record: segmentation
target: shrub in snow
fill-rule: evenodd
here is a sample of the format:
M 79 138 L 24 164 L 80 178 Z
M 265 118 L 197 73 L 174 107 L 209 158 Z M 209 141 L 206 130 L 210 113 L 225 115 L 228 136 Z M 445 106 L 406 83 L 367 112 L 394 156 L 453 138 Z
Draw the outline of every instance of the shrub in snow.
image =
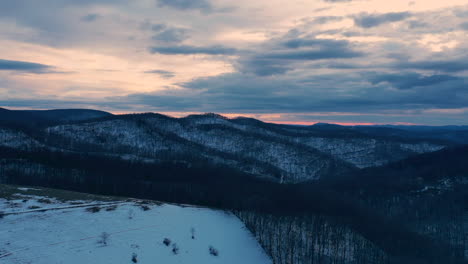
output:
M 33 205 L 34 206 L 29 206 L 28 209 L 37 209 L 41 208 L 41 207 Z
M 179 251 L 179 246 L 178 248 L 177 244 L 174 243 L 172 246 L 172 252 L 176 255 L 177 255 Z
M 163 241 L 164 245 L 169 246 L 171 244 L 171 240 L 167 238 L 166 237 Z
M 113 206 L 108 207 L 107 206 L 106 211 L 113 211 L 117 209 L 117 206 L 115 205 Z
M 134 215 L 134 213 L 133 209 L 129 209 L 128 214 L 128 219 L 133 219 Z
M 135 253 L 133 253 L 132 256 L 131 260 L 133 263 L 137 263 L 138 262 L 137 258 L 137 254 Z
M 218 250 L 211 246 L 209 248 L 209 253 L 214 256 L 218 256 L 219 254 Z
M 100 211 L 101 209 L 101 208 L 97 206 L 92 206 L 94 207 L 90 207 L 85 210 L 92 213 L 96 213 Z
M 50 204 L 53 202 L 49 199 L 42 198 L 37 201 L 40 203 Z
M 195 229 L 192 227 L 190 231 L 191 233 L 191 238 L 194 239 L 195 239 Z
M 0 211 L 0 218 L 1 220 L 4 216 L 4 212 L 2 211 Z
M 104 245 L 102 246 L 107 246 L 109 238 L 110 235 L 106 232 L 102 232 L 100 236 L 100 240 L 98 240 L 98 243 Z
M 141 206 L 142 210 L 146 211 L 150 210 L 150 207 L 145 205 L 141 205 L 140 208 Z

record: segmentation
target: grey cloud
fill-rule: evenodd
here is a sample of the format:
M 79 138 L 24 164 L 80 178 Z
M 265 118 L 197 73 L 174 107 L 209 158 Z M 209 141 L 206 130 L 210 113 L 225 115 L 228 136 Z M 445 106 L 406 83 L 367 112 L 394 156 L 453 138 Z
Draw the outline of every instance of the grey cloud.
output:
M 467 30 L 468 32 L 468 22 L 463 22 L 465 23 L 460 24 L 460 28 L 464 30 Z
M 360 69 L 373 67 L 374 66 L 367 65 L 363 65 L 355 63 L 349 63 L 335 62 L 331 62 L 324 65 L 326 68 L 335 69 Z
M 445 82 L 462 80 L 458 77 L 447 75 L 429 75 L 427 76 L 416 73 L 405 73 L 403 74 L 376 74 L 369 77 L 369 81 L 373 84 L 379 84 L 385 82 L 390 84 L 394 87 L 400 89 L 411 89 L 416 87 L 429 86 L 437 85 Z
M 286 112 L 297 113 L 319 111 L 350 111 L 364 113 L 372 113 L 376 111 L 386 111 L 412 109 L 453 108 L 468 107 L 468 92 L 465 88 L 467 79 L 445 77 L 436 77 L 420 78 L 413 82 L 420 86 L 410 89 L 386 89 L 392 86 L 385 81 L 373 84 L 361 82 L 362 76 L 356 75 L 331 74 L 290 79 L 282 77 L 278 78 L 260 77 L 250 74 L 235 73 L 206 78 L 201 78 L 182 84 L 183 89 L 173 93 L 137 94 L 121 100 L 158 108 L 165 111 L 180 111 L 253 112 L 257 113 Z M 331 98 L 330 94 L 335 94 Z
M 351 49 L 349 47 L 350 43 L 349 42 L 344 40 L 324 39 L 314 39 L 297 38 L 295 39 L 291 39 L 284 42 L 283 45 L 286 47 L 294 49 L 304 47 L 312 47 L 324 50 L 338 50 L 342 49 L 347 50 Z
M 408 26 L 410 29 L 423 28 L 427 27 L 430 25 L 428 24 L 427 23 L 416 20 L 410 20 L 412 21 L 408 21 Z
M 354 20 L 355 24 L 363 28 L 370 28 L 378 26 L 382 24 L 400 21 L 405 19 L 411 16 L 412 14 L 408 12 L 391 12 L 393 13 L 377 14 L 369 14 L 365 13 L 354 17 Z
M 462 18 L 467 18 L 468 16 L 468 10 L 466 9 L 461 9 L 457 8 L 453 10 L 453 12 L 457 17 Z
M 160 23 L 161 24 L 155 24 L 151 26 L 151 30 L 156 31 L 154 32 L 159 32 L 167 28 L 168 27 L 164 24 Z
M 34 73 L 46 73 L 51 71 L 53 67 L 43 64 L 20 61 L 6 60 L 0 59 L 0 70 L 15 71 L 27 72 Z
M 145 73 L 152 74 L 156 74 L 164 78 L 171 78 L 175 76 L 174 72 L 162 70 L 152 70 L 148 71 L 143 72 Z
M 162 7 L 168 7 L 181 10 L 199 10 L 205 13 L 209 13 L 213 11 L 213 7 L 211 3 L 207 0 L 157 0 L 159 6 Z
M 277 60 L 268 59 L 264 59 L 256 57 L 247 58 L 240 61 L 238 66 L 239 70 L 245 73 L 253 73 L 259 76 L 268 76 L 272 75 L 283 74 L 292 69 L 290 66 Z
M 156 53 L 168 55 L 189 55 L 196 54 L 217 55 L 234 55 L 237 51 L 236 49 L 223 46 L 219 45 L 207 46 L 197 46 L 181 45 L 179 46 L 163 46 L 151 47 L 150 50 L 151 53 Z
M 265 76 L 283 74 L 295 68 L 294 64 L 298 62 L 313 61 L 331 59 L 346 59 L 360 57 L 364 56 L 364 54 L 355 50 L 351 47 L 349 42 L 345 41 L 325 39 L 316 39 L 294 38 L 295 39 L 280 40 L 276 43 L 273 43 L 273 47 L 269 48 L 270 52 L 264 52 L 260 51 L 252 54 L 246 55 L 238 62 L 238 69 L 242 72 L 246 73 L 250 72 L 260 76 Z
M 174 43 L 181 42 L 189 38 L 188 31 L 187 29 L 181 28 L 167 28 L 159 32 L 152 37 L 153 40 L 160 41 L 166 43 Z
M 468 60 L 466 57 L 462 57 L 458 59 L 446 60 L 432 60 L 410 61 L 404 61 L 396 63 L 393 66 L 398 69 L 410 69 L 425 70 L 429 70 L 443 72 L 459 72 L 468 70 Z
M 101 16 L 98 14 L 88 14 L 88 15 L 81 17 L 81 21 L 86 22 L 92 22 L 98 19 Z
M 320 24 L 324 24 L 333 21 L 339 21 L 344 19 L 344 17 L 336 16 L 320 16 L 322 17 L 318 17 L 314 18 L 312 22 L 315 23 Z
M 85 0 L 81 1 L 71 0 L 50 0 L 46 1 L 26 0 L 16 0 L 14 1 L 0 1 L 0 19 L 3 21 L 13 21 L 19 28 L 24 27 L 28 28 L 28 32 L 34 31 L 31 33 L 23 33 L 21 29 L 15 34 L 10 34 L 6 37 L 16 40 L 33 43 L 39 43 L 45 45 L 57 47 L 60 46 L 76 46 L 82 43 L 89 42 L 96 43 L 96 36 L 93 36 L 90 29 L 85 27 L 84 23 L 76 23 L 76 19 L 83 22 L 90 22 L 94 19 L 93 12 L 94 6 L 118 6 L 127 1 L 121 0 Z M 103 31 L 99 37 L 103 37 L 102 35 L 109 32 Z M 96 20 L 93 20 L 98 24 Z
M 359 52 L 351 50 L 339 50 L 331 49 L 317 50 L 313 49 L 311 50 L 301 50 L 280 52 L 268 54 L 260 57 L 261 58 L 271 59 L 290 60 L 320 60 L 324 59 L 345 58 L 351 58 L 360 57 L 364 55 Z

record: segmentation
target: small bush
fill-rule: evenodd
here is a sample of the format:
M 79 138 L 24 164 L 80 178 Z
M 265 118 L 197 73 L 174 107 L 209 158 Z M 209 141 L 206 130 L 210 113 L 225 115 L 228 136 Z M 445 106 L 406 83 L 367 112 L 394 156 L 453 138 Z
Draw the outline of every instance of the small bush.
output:
M 104 246 L 107 246 L 108 244 L 109 237 L 110 235 L 106 232 L 102 232 L 100 236 L 100 240 L 98 240 L 98 243 Z
M 113 211 L 117 209 L 117 206 L 109 206 L 111 207 L 107 207 L 106 210 L 107 211 Z
M 5 214 L 3 211 L 0 211 L 0 219 L 4 218 Z
M 131 260 L 133 263 L 137 263 L 138 262 L 137 258 L 137 254 L 135 253 L 133 253 L 132 256 Z
M 150 207 L 145 205 L 142 205 L 140 206 L 143 211 L 147 211 L 151 209 Z
M 219 255 L 219 251 L 213 247 L 211 245 L 209 248 L 209 253 L 214 256 L 218 256 Z
M 133 219 L 134 215 L 134 213 L 133 209 L 129 209 L 128 214 L 128 219 Z
M 175 242 L 172 246 L 172 252 L 175 254 L 173 255 L 177 255 L 179 252 L 179 248 Z
M 167 238 L 166 238 L 163 240 L 163 244 L 167 246 L 169 246 L 171 244 L 171 240 Z
M 40 203 L 50 204 L 53 202 L 49 199 L 42 198 L 37 201 Z
M 96 206 L 87 208 L 86 209 L 87 212 L 96 213 L 100 211 L 102 209 L 100 208 L 101 207 Z
M 42 207 L 38 206 L 32 205 L 34 206 L 29 206 L 28 209 L 38 209 Z
M 195 228 L 192 227 L 190 230 L 191 234 L 191 238 L 194 239 L 195 239 Z

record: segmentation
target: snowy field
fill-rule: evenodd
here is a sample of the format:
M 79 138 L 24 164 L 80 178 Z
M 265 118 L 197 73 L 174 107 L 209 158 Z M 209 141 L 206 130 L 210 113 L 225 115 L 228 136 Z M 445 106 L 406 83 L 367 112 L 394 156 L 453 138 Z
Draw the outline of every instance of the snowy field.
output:
M 88 263 L 111 264 L 125 263 L 202 264 L 216 263 L 223 264 L 256 264 L 271 263 L 271 261 L 241 221 L 230 213 L 205 208 L 187 207 L 138 201 L 103 201 L 69 200 L 65 201 L 43 196 L 23 194 L 31 190 L 17 190 L 20 192 L 4 198 L 0 198 L 0 211 L 4 212 L 0 219 L 0 263 L 11 264 L 53 264 L 57 263 L 78 264 Z

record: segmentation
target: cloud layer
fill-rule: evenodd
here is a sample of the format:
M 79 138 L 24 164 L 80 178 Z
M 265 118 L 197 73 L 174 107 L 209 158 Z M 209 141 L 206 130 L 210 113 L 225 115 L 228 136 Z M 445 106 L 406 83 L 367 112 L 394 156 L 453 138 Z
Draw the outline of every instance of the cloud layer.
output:
M 49 71 L 52 67 L 44 64 L 28 62 L 20 61 L 6 60 L 0 59 L 0 71 L 17 71 L 35 73 L 44 73 Z
M 214 112 L 246 114 L 273 121 L 314 122 L 396 122 L 434 124 L 465 124 L 468 119 L 468 41 L 465 34 L 468 29 L 468 5 L 462 0 L 401 1 L 390 3 L 383 0 L 316 0 L 306 3 L 292 2 L 285 6 L 283 0 L 237 1 L 234 7 L 232 2 L 221 0 L 165 0 L 143 1 L 101 0 L 54 0 L 48 1 L 18 0 L 0 2 L 0 45 L 9 49 L 0 56 L 0 106 L 29 108 L 72 107 L 92 107 L 118 112 Z

